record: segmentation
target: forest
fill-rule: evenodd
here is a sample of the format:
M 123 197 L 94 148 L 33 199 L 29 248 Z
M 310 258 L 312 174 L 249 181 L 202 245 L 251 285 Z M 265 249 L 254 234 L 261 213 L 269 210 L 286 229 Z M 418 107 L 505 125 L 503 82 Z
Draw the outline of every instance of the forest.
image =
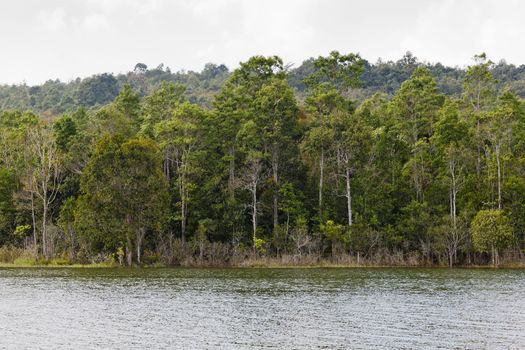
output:
M 523 266 L 525 243 L 525 107 L 525 67 L 492 62 L 482 52 L 466 70 L 421 62 L 408 52 L 400 61 L 369 63 L 357 54 L 332 52 L 292 68 L 276 56 L 254 56 L 232 71 L 223 65 L 207 64 L 202 72 L 172 72 L 162 65 L 152 70 L 140 62 L 129 74 L 104 74 L 65 83 L 51 80 L 39 86 L 0 85 L 0 263 L 33 264 L 181 265 L 185 266 L 304 265 L 469 266 L 488 265 Z

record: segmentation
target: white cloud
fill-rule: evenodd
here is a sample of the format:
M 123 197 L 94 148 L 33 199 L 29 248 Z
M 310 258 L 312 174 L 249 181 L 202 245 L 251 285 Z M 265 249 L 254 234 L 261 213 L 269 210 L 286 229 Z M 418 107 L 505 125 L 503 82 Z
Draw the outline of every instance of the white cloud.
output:
M 2 0 L 0 4 L 0 31 L 7 34 L 2 37 L 3 52 L 12 53 L 0 55 L 0 81 L 10 83 L 25 81 L 35 83 L 58 77 L 64 79 L 104 72 L 121 72 L 129 70 L 138 62 L 144 62 L 150 66 L 155 66 L 162 62 L 173 69 L 201 70 L 206 62 L 225 63 L 231 67 L 255 54 L 280 55 L 284 61 L 298 64 L 309 57 L 325 54 L 334 49 L 344 52 L 358 52 L 372 62 L 381 57 L 385 59 L 399 59 L 407 49 L 423 60 L 463 66 L 471 63 L 471 56 L 484 50 L 494 62 L 502 58 L 514 63 L 525 63 L 525 51 L 520 48 L 520 40 L 525 34 L 525 23 L 521 18 L 525 10 L 525 3 L 517 0 L 366 0 L 358 1 L 336 0 L 54 0 Z
M 472 63 L 471 59 L 476 53 L 485 52 L 492 57 L 505 57 L 516 63 L 525 63 L 525 53 L 519 46 L 512 44 L 525 35 L 525 26 L 520 18 L 525 11 L 525 2 L 507 1 L 471 0 L 448 0 L 442 2 L 436 1 L 429 5 L 417 18 L 413 29 L 405 34 L 397 53 L 408 50 L 429 61 L 439 61 L 452 65 L 464 66 Z
M 94 32 L 104 30 L 109 28 L 109 22 L 107 18 L 103 15 L 99 14 L 90 14 L 83 19 L 82 23 L 82 27 L 86 30 L 90 32 Z
M 52 32 L 61 30 L 65 29 L 67 25 L 66 22 L 66 11 L 62 8 L 56 8 L 49 11 L 45 10 L 38 13 L 37 17 L 40 28 L 46 31 L 50 31 Z

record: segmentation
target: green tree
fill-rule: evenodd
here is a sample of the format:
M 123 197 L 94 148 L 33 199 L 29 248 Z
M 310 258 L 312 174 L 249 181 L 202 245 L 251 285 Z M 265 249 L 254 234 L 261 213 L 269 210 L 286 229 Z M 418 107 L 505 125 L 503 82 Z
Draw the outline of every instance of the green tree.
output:
M 199 165 L 197 156 L 203 147 L 203 132 L 202 125 L 207 116 L 207 112 L 195 105 L 187 102 L 183 103 L 174 110 L 171 118 L 158 123 L 155 128 L 155 136 L 164 152 L 168 161 L 164 163 L 166 177 L 169 182 L 172 171 L 169 164 L 174 164 L 174 172 L 179 194 L 179 199 L 181 230 L 182 241 L 185 242 L 189 204 L 191 201 L 191 193 L 196 186 L 195 179 L 199 170 Z
M 14 198 L 17 188 L 16 179 L 11 171 L 4 168 L 0 168 L 0 243 L 6 243 L 10 234 L 15 230 L 15 217 L 16 211 Z
M 400 134 L 408 144 L 413 145 L 422 137 L 431 137 L 433 130 L 433 124 L 437 119 L 438 112 L 444 101 L 444 97 L 439 91 L 434 77 L 430 71 L 424 67 L 420 67 L 415 70 L 410 79 L 404 82 L 396 93 L 391 104 L 391 110 L 393 114 L 398 121 L 399 125 Z
M 98 144 L 82 175 L 81 184 L 82 195 L 79 200 L 75 215 L 75 225 L 78 232 L 91 242 L 111 251 L 115 252 L 119 246 L 124 246 L 128 266 L 133 263 L 133 247 L 136 251 L 135 261 L 140 264 L 142 243 L 147 232 L 158 229 L 158 224 L 163 221 L 167 198 L 167 184 L 161 170 L 161 159 L 158 148 L 150 141 L 139 139 L 125 139 L 120 135 L 104 137 Z
M 140 98 L 139 94 L 133 91 L 131 85 L 126 84 L 121 90 L 118 96 L 114 99 L 114 104 L 117 110 L 121 112 L 126 118 L 130 120 L 136 125 L 140 122 L 141 104 Z
M 185 87 L 179 84 L 163 82 L 160 86 L 149 95 L 144 98 L 142 109 L 142 113 L 143 119 L 141 127 L 141 132 L 145 135 L 152 136 L 154 131 L 155 125 L 162 121 L 170 119 L 176 107 L 184 101 L 184 97 Z
M 272 175 L 274 191 L 273 192 L 273 228 L 276 229 L 279 223 L 278 220 L 279 215 L 278 210 L 279 207 L 278 200 L 279 195 L 278 190 L 283 172 L 282 169 L 289 165 L 293 165 L 294 161 L 298 156 L 298 151 L 295 143 L 298 133 L 297 117 L 298 111 L 295 98 L 293 91 L 285 80 L 280 78 L 275 78 L 267 84 L 263 85 L 256 95 L 255 106 L 258 127 L 261 131 L 261 135 L 263 139 L 263 149 L 267 150 Z
M 344 179 L 344 197 L 346 198 L 347 216 L 347 220 L 348 226 L 352 226 L 353 220 L 352 193 L 352 179 L 360 174 L 368 157 L 367 157 L 371 147 L 372 131 L 370 127 L 361 119 L 359 114 L 341 111 L 334 116 L 334 125 L 335 135 L 333 142 L 336 149 L 336 155 L 338 175 Z
M 489 253 L 490 251 L 492 258 L 492 263 L 495 267 L 499 265 L 499 250 L 507 248 L 511 244 L 513 236 L 513 230 L 510 221 L 502 210 L 498 209 L 494 209 L 490 210 L 482 210 L 478 212 L 472 221 L 471 225 L 471 229 L 474 248 L 480 252 Z

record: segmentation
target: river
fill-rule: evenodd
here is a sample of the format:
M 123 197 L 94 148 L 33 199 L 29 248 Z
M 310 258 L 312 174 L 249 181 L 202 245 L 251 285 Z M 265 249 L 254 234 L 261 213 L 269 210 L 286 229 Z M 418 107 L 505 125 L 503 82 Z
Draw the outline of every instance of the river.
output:
M 253 349 L 525 349 L 525 270 L 384 268 L 260 269 L 214 269 L 154 268 L 132 269 L 66 268 L 5 268 L 0 270 L 0 348 L 17 349 Z

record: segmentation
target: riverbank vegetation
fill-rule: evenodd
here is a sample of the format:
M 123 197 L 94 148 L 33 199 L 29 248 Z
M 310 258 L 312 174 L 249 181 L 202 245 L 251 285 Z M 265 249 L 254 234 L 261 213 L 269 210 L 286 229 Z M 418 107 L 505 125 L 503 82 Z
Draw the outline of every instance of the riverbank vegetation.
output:
M 202 101 L 181 84 L 165 79 L 146 92 L 137 87 L 152 77 L 145 65 L 138 65 L 129 76 L 132 81 L 115 90 L 105 101 L 88 109 L 74 104 L 41 114 L 27 110 L 5 109 L 0 115 L 0 263 L 33 264 L 105 263 L 119 265 L 150 264 L 173 265 L 389 265 L 510 265 L 523 263 L 525 216 L 525 106 L 516 84 L 503 85 L 494 78 L 495 65 L 482 53 L 462 75 L 459 89 L 446 90 L 430 68 L 409 55 L 404 58 L 411 72 L 396 90 L 363 94 L 363 82 L 371 68 L 359 55 L 334 53 L 307 61 L 299 84 L 279 57 L 252 57 L 231 73 L 223 66 L 208 65 L 210 86 L 200 85 Z M 67 94 L 58 93 L 62 102 Z

